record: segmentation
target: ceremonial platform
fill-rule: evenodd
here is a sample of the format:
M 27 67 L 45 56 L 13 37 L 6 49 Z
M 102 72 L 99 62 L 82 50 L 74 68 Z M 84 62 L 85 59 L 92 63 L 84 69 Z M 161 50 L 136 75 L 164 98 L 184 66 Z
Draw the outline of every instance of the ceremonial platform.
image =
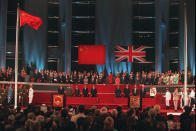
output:
M 74 92 L 76 85 L 76 84 L 72 84 L 74 85 L 69 85 L 73 92 L 72 91 L 72 96 L 69 96 L 65 95 L 65 106 L 72 105 L 72 106 L 76 106 L 82 104 L 86 106 L 87 107 L 96 106 L 98 107 L 107 106 L 111 108 L 114 108 L 119 105 L 123 107 L 123 109 L 128 109 L 129 103 L 128 97 L 124 97 L 123 90 L 124 92 L 125 85 L 120 85 L 121 91 L 121 97 L 115 97 L 115 91 L 116 85 L 110 85 L 100 84 L 94 85 L 97 90 L 97 97 L 91 97 L 90 91 L 93 85 L 91 84 L 86 85 L 89 91 L 89 97 L 83 97 L 82 92 L 83 87 L 84 89 L 84 84 L 78 84 L 77 85 L 80 90 L 81 97 L 76 97 L 74 96 Z M 34 89 L 34 94 L 33 103 L 35 104 L 42 105 L 40 104 L 52 105 L 52 95 L 57 93 L 57 87 L 53 86 L 49 87 L 45 87 L 35 86 Z M 147 107 L 148 106 L 153 106 L 157 104 L 160 105 L 162 109 L 165 109 L 165 97 L 163 97 L 165 92 L 165 87 L 157 87 L 157 93 L 155 97 L 151 98 L 149 94 L 150 87 L 146 86 L 148 87 L 145 87 L 146 92 L 146 96 L 142 100 L 142 107 L 143 109 Z M 132 95 L 132 91 L 134 86 L 130 85 L 129 87 Z M 171 99 L 170 104 L 172 110 L 173 105 L 173 101 Z M 142 88 L 140 87 L 142 86 L 137 86 L 138 89 Z M 170 90 L 173 90 L 174 87 L 171 87 Z M 66 85 L 65 90 L 68 88 Z

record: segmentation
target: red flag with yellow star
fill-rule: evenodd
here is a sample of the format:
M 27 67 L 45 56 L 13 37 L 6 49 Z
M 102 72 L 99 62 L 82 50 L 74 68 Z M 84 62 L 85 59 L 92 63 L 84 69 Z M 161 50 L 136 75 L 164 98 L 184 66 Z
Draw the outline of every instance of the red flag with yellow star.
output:
M 105 64 L 105 49 L 106 49 L 105 45 L 79 45 L 78 50 L 78 63 L 81 64 Z
M 38 30 L 38 29 L 43 23 L 41 18 L 39 17 L 33 16 L 29 14 L 22 10 L 20 10 L 20 27 L 25 25 L 26 24 L 27 24 L 32 27 L 36 30 Z

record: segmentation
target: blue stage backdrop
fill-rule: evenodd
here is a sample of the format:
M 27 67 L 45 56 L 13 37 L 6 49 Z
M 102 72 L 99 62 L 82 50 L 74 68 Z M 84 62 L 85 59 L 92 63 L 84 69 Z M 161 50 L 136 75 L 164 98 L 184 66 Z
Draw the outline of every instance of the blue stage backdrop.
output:
M 195 0 L 187 0 L 187 18 L 188 32 L 187 30 L 188 34 L 187 34 L 188 36 L 188 58 L 189 68 L 193 73 L 194 77 L 195 75 Z
M 21 28 L 24 28 L 24 54 L 26 63 L 29 64 L 34 63 L 39 70 L 44 68 L 45 67 L 47 52 L 47 24 L 48 8 L 47 10 L 48 5 L 47 0 L 25 0 L 24 6 L 24 10 L 30 14 L 41 18 L 43 22 L 43 24 L 38 30 L 34 30 L 33 28 L 26 25 L 23 27 Z
M 187 32 L 188 56 L 188 69 L 192 71 L 194 76 L 195 76 L 195 0 L 187 0 L 187 7 L 186 5 L 187 13 Z M 181 5 L 180 16 L 181 14 L 180 21 L 180 30 L 179 47 L 179 65 L 181 70 L 184 70 L 184 10 L 182 10 L 184 7 L 184 3 L 185 2 L 181 1 Z
M 156 46 L 155 51 L 156 49 L 155 64 L 155 71 L 162 73 L 163 66 L 167 66 L 164 64 L 167 58 L 167 52 L 163 49 L 167 48 L 168 44 L 168 20 L 169 0 L 158 0 L 160 1 L 156 1 L 156 33 Z
M 60 41 L 63 43 L 64 47 L 63 58 L 64 56 L 64 70 L 67 74 L 67 72 L 71 72 L 71 41 L 72 43 L 71 39 L 72 27 L 71 29 L 72 21 L 72 0 L 60 0 L 59 10 L 60 22 Z
M 106 45 L 106 64 L 104 65 L 97 65 L 97 69 L 98 73 L 102 72 L 106 69 L 109 74 L 111 72 L 117 74 L 118 71 L 125 71 L 130 72 L 131 70 L 131 63 L 122 62 L 120 63 L 115 63 L 114 60 L 114 46 L 117 45 L 131 45 L 132 35 L 132 1 L 128 0 L 97 0 L 96 3 L 96 44 L 101 44 Z

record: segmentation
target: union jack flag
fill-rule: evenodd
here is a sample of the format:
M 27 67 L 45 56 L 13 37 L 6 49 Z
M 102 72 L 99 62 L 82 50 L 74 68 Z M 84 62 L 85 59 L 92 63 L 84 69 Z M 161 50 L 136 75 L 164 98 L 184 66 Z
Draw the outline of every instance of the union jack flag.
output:
M 135 59 L 141 63 L 146 63 L 147 61 L 142 57 L 146 57 L 146 52 L 144 51 L 143 50 L 149 47 L 145 46 L 141 46 L 138 48 L 134 49 L 132 45 L 128 46 L 124 46 L 116 45 L 115 48 L 115 62 L 121 62 L 125 60 L 129 62 L 133 62 L 134 60 Z

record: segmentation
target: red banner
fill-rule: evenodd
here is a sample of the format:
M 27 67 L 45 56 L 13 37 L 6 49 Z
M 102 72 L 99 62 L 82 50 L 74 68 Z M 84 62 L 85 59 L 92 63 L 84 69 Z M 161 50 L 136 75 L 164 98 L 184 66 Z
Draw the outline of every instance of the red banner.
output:
M 22 10 L 20 10 L 20 26 L 25 26 L 23 25 L 27 24 L 32 27 L 36 30 L 40 27 L 43 23 L 40 17 L 33 16 L 29 14 Z
M 78 50 L 78 63 L 81 64 L 105 64 L 105 51 L 106 47 L 103 45 L 79 45 Z
M 64 95 L 54 94 L 53 97 L 53 106 L 56 107 L 63 107 L 64 97 Z

